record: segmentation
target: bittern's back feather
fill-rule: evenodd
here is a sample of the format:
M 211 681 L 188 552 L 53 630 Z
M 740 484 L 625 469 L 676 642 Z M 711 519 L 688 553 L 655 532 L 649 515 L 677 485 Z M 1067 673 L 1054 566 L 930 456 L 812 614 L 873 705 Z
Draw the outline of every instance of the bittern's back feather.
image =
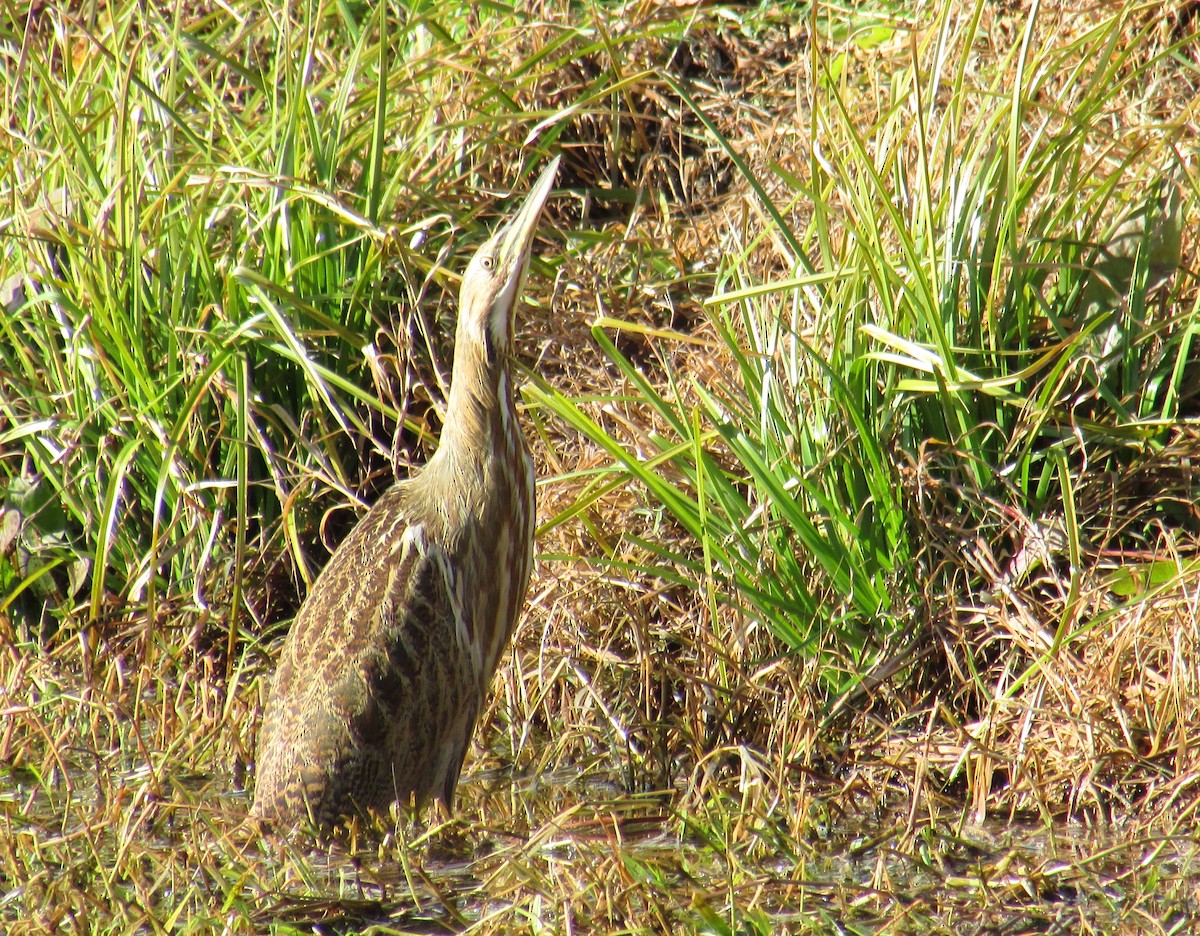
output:
M 526 270 L 533 233 L 556 172 L 557 159 L 544 171 L 517 217 L 479 250 L 463 278 L 452 385 L 440 448 L 423 471 L 387 491 L 348 536 L 322 571 L 287 638 L 259 736 L 254 814 L 264 819 L 293 822 L 309 817 L 324 826 L 344 814 L 437 795 L 449 806 L 489 681 L 516 624 L 530 576 L 534 514 L 533 471 L 514 409 L 508 368 L 512 314 Z

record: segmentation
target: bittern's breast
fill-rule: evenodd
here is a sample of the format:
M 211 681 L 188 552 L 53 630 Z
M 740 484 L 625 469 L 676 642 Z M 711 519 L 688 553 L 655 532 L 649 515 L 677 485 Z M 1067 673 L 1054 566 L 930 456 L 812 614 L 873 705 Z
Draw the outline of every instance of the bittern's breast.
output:
M 511 638 L 526 596 L 532 564 L 535 505 L 533 466 L 523 444 L 514 458 L 511 482 L 504 498 L 512 507 L 507 511 L 494 511 L 471 546 L 473 557 L 469 565 L 480 571 L 469 594 L 473 595 L 471 618 L 476 629 L 483 679 L 486 685 L 496 668 L 500 657 Z

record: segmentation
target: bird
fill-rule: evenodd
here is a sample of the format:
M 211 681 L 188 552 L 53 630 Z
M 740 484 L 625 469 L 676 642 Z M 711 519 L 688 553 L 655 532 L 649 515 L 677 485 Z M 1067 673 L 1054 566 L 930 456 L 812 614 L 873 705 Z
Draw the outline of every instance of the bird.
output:
M 522 612 L 532 567 L 535 508 L 534 471 L 515 408 L 511 364 L 515 312 L 527 274 L 537 227 L 557 174 L 560 156 L 544 168 L 517 213 L 479 248 L 467 266 L 461 284 L 451 382 L 439 446 L 423 468 L 388 487 L 335 550 L 304 601 L 286 638 L 264 710 L 257 744 L 255 790 L 249 816 L 269 824 L 331 826 L 342 819 L 374 811 L 386 814 L 393 803 L 419 808 L 436 798 L 451 812 L 461 768 L 494 672 Z

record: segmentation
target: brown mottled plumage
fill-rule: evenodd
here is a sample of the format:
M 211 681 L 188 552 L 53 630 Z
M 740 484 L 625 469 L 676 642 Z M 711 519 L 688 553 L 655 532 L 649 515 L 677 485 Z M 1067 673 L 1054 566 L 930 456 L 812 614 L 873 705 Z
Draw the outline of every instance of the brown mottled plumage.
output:
M 322 827 L 347 814 L 435 796 L 451 807 L 461 766 L 493 672 L 517 622 L 529 581 L 535 505 L 532 466 L 517 419 L 509 374 L 512 316 L 526 274 L 533 235 L 557 171 L 557 158 L 543 171 L 517 216 L 478 250 L 463 277 L 451 389 L 440 447 L 422 471 L 389 489 L 346 538 L 317 579 L 286 640 L 259 736 L 253 816 L 288 824 L 311 818 Z

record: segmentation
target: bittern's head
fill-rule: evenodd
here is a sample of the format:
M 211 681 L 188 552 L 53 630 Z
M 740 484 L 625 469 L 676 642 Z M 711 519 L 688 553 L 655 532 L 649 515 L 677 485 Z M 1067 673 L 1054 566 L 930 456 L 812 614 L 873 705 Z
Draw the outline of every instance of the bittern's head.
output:
M 560 159 L 556 156 L 540 175 L 516 216 L 501 228 L 478 250 L 465 271 L 461 288 L 459 310 L 459 335 L 485 346 L 488 360 L 494 360 L 497 353 L 504 354 L 511 345 L 512 315 L 527 273 L 531 248 L 542 210 L 554 183 Z

